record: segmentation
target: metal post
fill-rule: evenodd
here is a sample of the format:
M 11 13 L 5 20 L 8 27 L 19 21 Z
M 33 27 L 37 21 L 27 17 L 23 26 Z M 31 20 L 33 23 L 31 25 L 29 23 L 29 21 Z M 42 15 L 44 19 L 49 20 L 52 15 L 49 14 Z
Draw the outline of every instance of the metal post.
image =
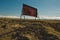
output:
M 24 16 L 24 23 L 25 21 L 25 14 Z

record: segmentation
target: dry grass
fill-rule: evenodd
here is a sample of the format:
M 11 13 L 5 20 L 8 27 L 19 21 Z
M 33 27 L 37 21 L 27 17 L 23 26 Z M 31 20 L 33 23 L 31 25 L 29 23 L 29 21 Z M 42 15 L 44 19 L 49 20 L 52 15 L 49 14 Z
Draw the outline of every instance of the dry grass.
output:
M 55 28 L 54 28 L 55 24 L 54 26 L 50 26 L 51 23 L 53 25 L 54 22 L 57 26 L 57 23 L 60 23 L 60 20 L 35 20 L 37 21 L 33 20 L 22 20 L 22 21 L 18 19 L 14 19 L 4 18 L 0 18 L 0 35 L 2 35 L 0 38 L 0 40 L 12 40 L 11 37 L 12 33 L 15 34 L 16 34 L 17 30 L 18 31 L 21 33 L 19 35 L 27 37 L 31 40 L 46 40 L 42 38 L 44 38 L 42 34 L 41 33 L 43 32 L 45 36 L 47 34 L 47 36 L 50 35 L 54 35 L 58 37 L 58 39 L 56 40 L 60 40 L 60 33 L 56 28 L 60 28 L 60 25 Z M 6 27 L 7 28 L 2 27 L 4 24 Z M 16 39 L 17 38 L 13 39 L 16 40 Z M 46 30 L 46 34 L 45 33 Z M 48 40 L 49 40 L 49 39 L 48 38 Z M 54 39 L 53 38 L 53 40 L 54 40 Z

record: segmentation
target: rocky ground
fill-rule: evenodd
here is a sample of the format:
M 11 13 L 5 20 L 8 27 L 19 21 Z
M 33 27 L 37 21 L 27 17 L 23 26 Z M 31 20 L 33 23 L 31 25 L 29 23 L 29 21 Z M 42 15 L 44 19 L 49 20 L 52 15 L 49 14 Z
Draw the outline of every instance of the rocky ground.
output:
M 57 22 L 57 21 L 54 22 L 49 20 L 49 21 L 46 20 L 36 20 L 36 21 L 35 20 L 20 20 L 18 19 L 17 21 L 16 19 L 7 19 L 5 18 L 5 19 L 0 18 L 0 40 L 60 40 L 60 22 Z M 50 22 L 49 22 L 50 21 Z

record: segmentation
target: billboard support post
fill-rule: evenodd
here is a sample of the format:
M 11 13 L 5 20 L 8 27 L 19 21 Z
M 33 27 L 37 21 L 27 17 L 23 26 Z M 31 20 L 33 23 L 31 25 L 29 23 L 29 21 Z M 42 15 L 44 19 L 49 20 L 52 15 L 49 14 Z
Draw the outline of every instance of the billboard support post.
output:
M 25 14 L 24 16 L 24 22 L 25 20 Z
M 36 21 L 36 16 L 35 19 Z

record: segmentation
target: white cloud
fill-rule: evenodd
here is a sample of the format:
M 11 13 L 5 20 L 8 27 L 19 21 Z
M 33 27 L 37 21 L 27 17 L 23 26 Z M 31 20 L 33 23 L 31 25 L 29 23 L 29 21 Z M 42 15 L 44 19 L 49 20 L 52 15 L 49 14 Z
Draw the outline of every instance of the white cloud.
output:
M 17 16 L 4 16 L 0 15 L 0 17 L 5 18 L 20 18 Z
M 40 16 L 41 19 L 51 19 L 60 20 L 60 17 L 54 16 Z
M 39 18 L 37 18 L 38 20 L 40 18 L 41 19 L 51 19 L 60 20 L 60 17 L 54 16 L 44 16 L 40 15 Z M 0 17 L 5 18 L 19 18 L 21 17 L 15 16 L 4 16 L 0 15 Z M 35 19 L 35 17 L 25 16 L 26 19 Z M 24 19 L 24 16 L 23 16 L 20 18 Z

